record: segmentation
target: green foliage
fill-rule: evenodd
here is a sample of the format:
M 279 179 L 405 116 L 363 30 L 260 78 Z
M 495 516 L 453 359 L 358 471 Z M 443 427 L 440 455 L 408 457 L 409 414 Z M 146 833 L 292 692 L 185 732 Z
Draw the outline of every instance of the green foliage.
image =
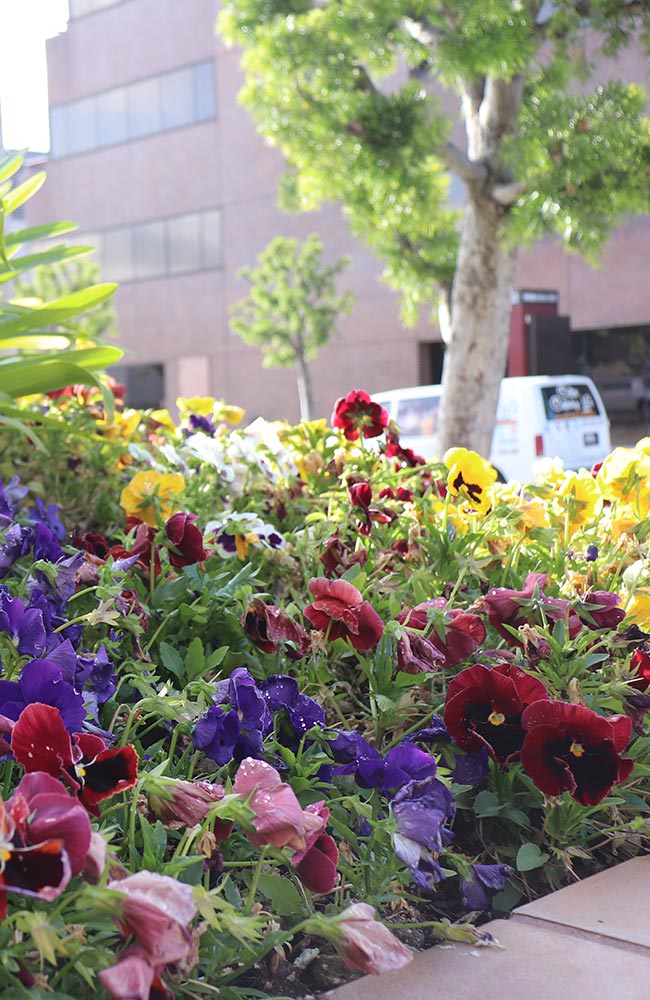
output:
M 232 329 L 247 343 L 262 348 L 265 367 L 293 367 L 300 355 L 310 361 L 327 342 L 335 329 L 336 317 L 349 313 L 355 300 L 352 293 L 336 294 L 335 277 L 349 265 L 349 258 L 341 258 L 330 266 L 321 263 L 322 243 L 317 234 L 311 234 L 302 245 L 295 239 L 280 237 L 273 239 L 259 256 L 257 267 L 244 267 L 237 273 L 251 285 L 249 297 L 233 305 Z
M 98 263 L 83 259 L 76 259 L 70 262 L 60 261 L 47 265 L 41 264 L 35 271 L 14 279 L 14 288 L 16 297 L 22 299 L 33 299 L 46 302 L 69 295 L 70 293 L 87 289 L 99 281 L 100 275 Z M 91 340 L 116 337 L 117 331 L 117 317 L 111 301 L 107 299 L 97 304 L 84 319 L 84 333 Z M 70 248 L 70 254 L 74 253 L 77 248 Z
M 115 347 L 95 346 L 96 332 L 91 333 L 76 322 L 81 315 L 105 303 L 117 287 L 112 284 L 84 285 L 36 305 L 0 300 L 0 411 L 19 428 L 11 400 L 30 394 L 57 390 L 74 383 L 94 385 L 102 389 L 102 383 L 94 373 L 119 360 L 123 352 Z M 7 231 L 6 219 L 40 189 L 45 179 L 44 173 L 40 172 L 18 183 L 13 183 L 23 164 L 20 154 L 13 154 L 0 163 L 0 285 L 21 279 L 21 275 L 74 260 L 92 249 L 85 247 L 67 247 L 61 244 L 51 245 L 48 241 L 75 228 L 70 222 Z M 105 391 L 105 405 L 112 407 L 112 395 Z M 32 252 L 24 253 L 24 247 L 37 244 Z
M 402 293 L 407 318 L 415 318 L 417 303 L 434 301 L 439 289 L 449 289 L 455 276 L 461 210 L 448 200 L 450 174 L 455 172 L 476 194 L 491 196 L 491 185 L 514 184 L 518 193 L 500 209 L 499 233 L 514 246 L 552 232 L 568 246 L 594 255 L 624 213 L 648 211 L 650 135 L 639 88 L 615 81 L 604 82 L 589 94 L 587 82 L 591 69 L 580 40 L 591 25 L 605 54 L 616 53 L 636 36 L 648 40 L 650 9 L 620 0 L 596 0 L 588 5 L 560 0 L 541 15 L 539 2 L 502 0 L 335 0 L 314 4 L 289 0 L 230 0 L 223 5 L 218 27 L 227 44 L 243 46 L 246 81 L 240 96 L 268 141 L 282 149 L 290 166 L 281 191 L 284 206 L 308 211 L 326 200 L 340 199 L 352 227 L 385 260 L 387 280 Z M 482 105 L 483 149 L 469 134 L 467 161 L 451 158 L 448 145 L 453 119 L 441 102 L 443 85 L 453 91 L 466 110 Z M 515 126 L 489 119 L 498 103 L 488 106 L 491 95 L 520 74 L 526 79 L 526 91 Z M 487 167 L 487 178 L 472 177 L 470 166 Z

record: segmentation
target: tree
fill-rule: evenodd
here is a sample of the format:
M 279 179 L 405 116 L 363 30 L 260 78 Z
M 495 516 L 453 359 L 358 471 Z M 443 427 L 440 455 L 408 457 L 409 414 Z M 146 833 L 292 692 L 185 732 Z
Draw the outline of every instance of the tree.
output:
M 336 317 L 349 313 L 354 303 L 354 295 L 350 292 L 336 295 L 335 277 L 349 265 L 349 258 L 344 257 L 329 265 L 321 263 L 323 245 L 317 234 L 310 234 L 302 245 L 296 239 L 281 237 L 274 238 L 259 255 L 257 267 L 243 267 L 237 273 L 251 285 L 249 297 L 232 305 L 231 328 L 247 343 L 262 348 L 265 367 L 295 367 L 302 419 L 311 419 L 313 412 L 313 397 L 311 377 L 307 362 L 312 359 L 336 331 Z
M 241 96 L 266 138 L 284 152 L 291 167 L 283 183 L 284 204 L 312 210 L 324 200 L 340 200 L 353 228 L 386 262 L 386 277 L 402 294 L 406 316 L 412 319 L 421 303 L 436 304 L 445 347 L 440 446 L 465 445 L 488 455 L 501 377 L 506 369 L 513 274 L 517 248 L 545 234 L 556 234 L 567 247 L 594 256 L 622 214 L 650 211 L 650 132 L 641 88 L 612 80 L 594 86 L 594 62 L 600 53 L 613 56 L 637 36 L 647 43 L 650 36 L 650 2 L 637 0 L 227 0 L 220 15 L 220 30 L 227 43 L 243 45 L 246 80 Z M 459 144 L 451 140 L 453 119 L 442 107 L 443 86 L 455 93 L 462 109 L 466 138 Z M 452 174 L 464 182 L 464 205 L 454 208 L 447 198 Z M 598 51 L 587 56 L 586 32 Z
M 99 281 L 100 273 L 99 266 L 94 261 L 83 260 L 61 261 L 43 265 L 14 280 L 14 298 L 25 300 L 34 300 L 43 303 L 89 287 Z M 83 324 L 84 335 L 91 341 L 116 338 L 117 333 L 117 318 L 114 306 L 110 300 L 105 300 L 95 307 L 85 318 Z

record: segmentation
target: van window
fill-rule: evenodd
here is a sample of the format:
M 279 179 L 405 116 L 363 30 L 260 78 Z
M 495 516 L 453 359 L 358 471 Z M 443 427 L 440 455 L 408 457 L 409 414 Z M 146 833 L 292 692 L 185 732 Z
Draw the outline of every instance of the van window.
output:
M 429 436 L 436 433 L 438 421 L 438 411 L 440 403 L 440 395 L 423 397 L 407 398 L 398 400 L 396 416 L 396 421 L 402 434 L 406 436 Z
M 598 416 L 600 411 L 591 390 L 586 384 L 580 383 L 571 384 L 564 383 L 542 387 L 542 392 L 547 420 Z

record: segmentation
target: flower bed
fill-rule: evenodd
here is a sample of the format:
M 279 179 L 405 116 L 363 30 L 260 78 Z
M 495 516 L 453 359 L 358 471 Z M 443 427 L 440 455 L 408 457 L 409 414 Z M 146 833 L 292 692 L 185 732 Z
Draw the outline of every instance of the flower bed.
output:
M 396 428 L 364 392 L 337 401 L 332 422 L 238 425 L 242 412 L 210 399 L 182 400 L 179 426 L 164 412 L 119 411 L 110 423 L 97 400 L 80 390 L 23 407 L 47 453 L 35 450 L 33 440 L 2 432 L 0 570 L 0 740 L 4 759 L 0 841 L 0 986 L 7 997 L 112 998 L 307 996 L 356 974 L 400 968 L 417 948 L 443 938 L 489 944 L 476 924 L 541 894 L 639 853 L 647 847 L 650 784 L 644 718 L 650 703 L 650 575 L 648 564 L 650 441 L 613 452 L 598 471 L 566 472 L 549 462 L 528 485 L 498 484 L 494 470 L 474 453 L 454 448 L 439 464 L 427 464 L 400 444 Z

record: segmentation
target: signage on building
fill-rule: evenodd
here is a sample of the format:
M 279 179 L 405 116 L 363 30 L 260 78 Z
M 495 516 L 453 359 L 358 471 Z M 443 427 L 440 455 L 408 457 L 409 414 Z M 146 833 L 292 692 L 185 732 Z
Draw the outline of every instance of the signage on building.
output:
M 559 296 L 556 291 L 538 290 L 515 290 L 512 294 L 512 305 L 523 304 L 557 304 L 559 300 Z

